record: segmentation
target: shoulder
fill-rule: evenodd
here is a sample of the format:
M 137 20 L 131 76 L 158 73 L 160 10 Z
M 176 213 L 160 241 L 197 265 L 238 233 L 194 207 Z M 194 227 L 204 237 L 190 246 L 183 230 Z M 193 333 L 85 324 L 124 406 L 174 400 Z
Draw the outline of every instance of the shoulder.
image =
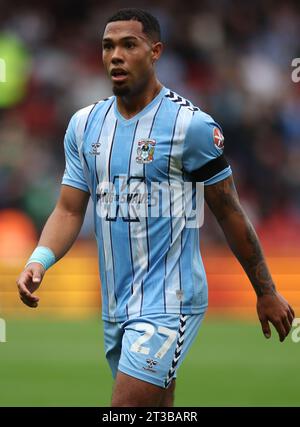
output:
M 195 111 L 192 118 L 189 129 L 190 133 L 214 133 L 216 129 L 222 133 L 222 131 L 221 127 L 213 118 L 213 117 L 199 109 L 199 110 Z
M 212 117 L 208 114 L 203 111 L 197 106 L 196 106 L 189 100 L 184 97 L 185 96 L 180 95 L 174 91 L 167 89 L 165 97 L 169 102 L 171 106 L 179 107 L 186 112 L 190 112 L 191 119 L 190 126 L 192 128 L 202 128 L 210 125 L 215 123 Z
M 77 142 L 77 145 L 81 141 L 86 130 L 88 125 L 96 112 L 103 109 L 107 105 L 111 105 L 113 96 L 96 102 L 95 103 L 82 108 L 78 110 L 72 115 L 66 130 L 66 142 L 70 141 Z
M 208 114 L 200 110 L 194 112 L 193 117 L 190 123 L 189 128 L 187 132 L 186 138 L 187 144 L 196 145 L 203 150 L 207 150 L 216 154 L 216 155 L 221 154 L 224 148 L 224 138 L 222 129 L 220 125 Z
M 85 126 L 91 115 L 95 113 L 96 111 L 100 111 L 101 110 L 111 103 L 114 97 L 112 96 L 107 98 L 106 98 L 89 105 L 80 109 L 75 112 L 71 118 L 71 121 L 76 130 Z
M 195 106 L 192 102 L 181 95 L 180 95 L 174 91 L 171 90 L 167 88 L 164 96 L 168 101 L 170 106 L 173 107 L 180 107 L 192 112 L 192 113 L 196 111 L 201 111 L 200 108 Z
M 194 105 L 190 100 L 170 89 L 166 89 L 165 97 L 168 101 L 171 107 L 173 106 L 178 108 L 179 107 L 186 111 L 189 111 L 192 119 L 190 125 L 191 128 L 201 129 L 212 126 L 216 126 L 220 127 L 214 120 L 210 115 L 205 112 L 199 107 Z

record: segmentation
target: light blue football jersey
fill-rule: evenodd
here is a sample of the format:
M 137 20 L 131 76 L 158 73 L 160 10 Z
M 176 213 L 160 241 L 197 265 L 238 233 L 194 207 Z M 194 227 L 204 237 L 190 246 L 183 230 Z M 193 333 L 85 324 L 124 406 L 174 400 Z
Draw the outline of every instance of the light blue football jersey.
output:
M 104 320 L 119 322 L 142 315 L 158 313 L 201 314 L 206 310 L 208 302 L 207 282 L 200 251 L 199 241 L 201 229 L 187 227 L 187 216 L 173 214 L 171 196 L 159 200 L 160 215 L 152 215 L 150 211 L 153 202 L 152 196 L 146 200 L 145 215 L 139 215 L 139 200 L 133 210 L 127 208 L 138 192 L 131 189 L 141 183 L 150 195 L 152 183 L 160 183 L 203 181 L 204 185 L 211 185 L 231 175 L 231 168 L 223 160 L 223 137 L 219 125 L 208 115 L 177 94 L 163 87 L 158 95 L 139 113 L 130 119 L 126 119 L 119 113 L 116 100 L 114 96 L 82 109 L 73 115 L 66 132 L 65 143 L 66 167 L 62 183 L 90 193 L 94 206 L 94 225 L 99 254 L 99 262 L 102 290 L 102 316 Z

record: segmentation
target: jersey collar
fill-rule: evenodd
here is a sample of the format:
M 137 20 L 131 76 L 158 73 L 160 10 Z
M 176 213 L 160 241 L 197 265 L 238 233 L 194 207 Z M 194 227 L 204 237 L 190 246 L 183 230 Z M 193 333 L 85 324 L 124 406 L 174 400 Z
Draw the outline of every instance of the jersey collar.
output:
M 117 106 L 116 95 L 114 98 L 114 111 L 116 118 L 120 121 L 125 124 L 130 124 L 138 120 L 144 115 L 150 111 L 163 97 L 168 91 L 168 89 L 163 86 L 160 91 L 152 101 L 148 104 L 138 113 L 129 119 L 124 118 L 120 113 Z

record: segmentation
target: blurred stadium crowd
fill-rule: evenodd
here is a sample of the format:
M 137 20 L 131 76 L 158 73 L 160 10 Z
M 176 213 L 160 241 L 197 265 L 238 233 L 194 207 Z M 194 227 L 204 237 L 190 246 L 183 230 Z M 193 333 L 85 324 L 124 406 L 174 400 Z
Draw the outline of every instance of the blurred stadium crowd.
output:
M 232 166 L 239 193 L 246 209 L 257 228 L 281 240 L 283 228 L 291 239 L 298 239 L 295 227 L 299 227 L 300 199 L 300 83 L 291 82 L 292 59 L 300 56 L 300 2 L 296 1 L 253 0 L 249 2 L 238 0 L 184 1 L 180 0 L 122 1 L 54 0 L 46 4 L 36 1 L 0 1 L 0 57 L 6 60 L 7 83 L 0 83 L 0 209 L 17 209 L 27 214 L 33 220 L 38 232 L 55 204 L 64 167 L 63 142 L 64 133 L 70 117 L 76 110 L 112 94 L 101 63 L 101 35 L 106 19 L 120 7 L 136 6 L 148 9 L 160 19 L 166 48 L 157 68 L 161 83 L 179 93 L 210 114 L 221 124 L 225 135 L 225 153 Z M 209 219 L 205 233 L 210 240 L 217 241 L 221 238 Z M 88 219 L 81 234 L 82 238 L 89 238 L 93 232 L 92 220 Z

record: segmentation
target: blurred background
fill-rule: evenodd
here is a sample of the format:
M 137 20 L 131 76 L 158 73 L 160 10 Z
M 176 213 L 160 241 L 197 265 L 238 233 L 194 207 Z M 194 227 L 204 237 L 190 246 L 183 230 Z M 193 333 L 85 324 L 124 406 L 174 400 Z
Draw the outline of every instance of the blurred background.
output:
M 55 204 L 64 167 L 63 138 L 69 119 L 76 110 L 112 94 L 101 63 L 101 38 L 106 19 L 121 7 L 140 7 L 151 11 L 160 21 L 166 48 L 157 68 L 160 81 L 212 115 L 222 126 L 225 137 L 225 153 L 232 167 L 240 198 L 260 237 L 278 289 L 287 298 L 298 315 L 300 308 L 300 84 L 292 81 L 292 59 L 300 56 L 300 5 L 299 1 L 251 0 L 218 0 L 196 1 L 164 0 L 138 1 L 54 0 L 42 5 L 39 1 L 0 0 L 0 122 L 0 317 L 6 321 L 6 342 L 0 343 L 0 406 L 110 405 L 112 381 L 103 350 L 100 286 L 96 249 L 93 236 L 93 221 L 90 207 L 78 241 L 66 257 L 48 271 L 40 292 L 41 302 L 38 310 L 27 309 L 18 299 L 15 280 L 36 244 L 43 225 Z M 300 406 L 300 343 L 293 342 L 291 335 L 281 345 L 274 330 L 272 340 L 266 341 L 262 335 L 255 308 L 256 299 L 250 283 L 231 254 L 212 215 L 206 211 L 201 247 L 208 277 L 210 307 L 197 340 L 178 376 L 176 406 L 232 405 Z

